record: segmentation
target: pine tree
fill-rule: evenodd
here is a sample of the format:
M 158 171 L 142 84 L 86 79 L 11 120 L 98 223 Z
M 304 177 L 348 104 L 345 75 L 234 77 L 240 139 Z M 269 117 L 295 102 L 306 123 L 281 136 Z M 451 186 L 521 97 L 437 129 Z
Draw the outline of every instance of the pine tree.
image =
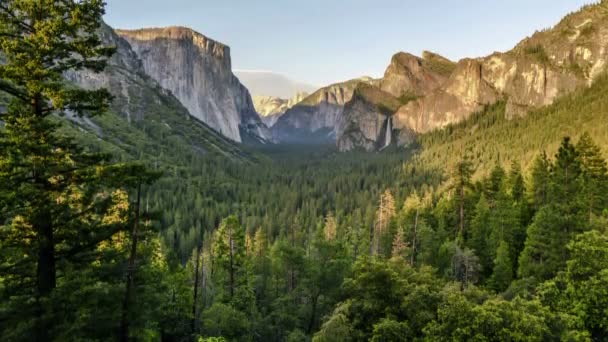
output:
M 233 215 L 223 220 L 215 234 L 213 249 L 214 264 L 214 272 L 220 287 L 218 300 L 225 303 L 230 303 L 234 306 L 243 310 L 248 309 L 251 304 L 250 291 L 248 275 L 248 268 L 245 249 L 245 231 L 238 221 L 237 217 Z
M 514 257 L 513 262 L 515 263 L 517 258 L 523 249 L 526 237 L 526 228 L 529 224 L 530 219 L 530 209 L 528 201 L 526 197 L 526 187 L 520 164 L 516 162 L 513 162 L 509 173 L 509 182 L 508 182 L 510 189 L 509 194 L 514 203 L 520 222 L 514 229 L 513 234 L 513 244 L 510 248 L 514 251 L 513 255 Z
M 5 112 L 0 112 L 0 121 L 5 122 L 0 134 L 0 182 L 3 186 L 0 207 L 6 208 L 5 216 L 8 234 L 2 236 L 2 245 L 13 246 L 11 255 L 3 255 L 3 277 L 11 278 L 7 272 L 29 280 L 18 285 L 17 291 L 36 300 L 35 321 L 34 333 L 37 340 L 50 340 L 55 307 L 48 302 L 57 285 L 58 273 L 62 270 L 55 260 L 75 260 L 77 256 L 94 252 L 100 241 L 106 240 L 116 233 L 117 228 L 106 227 L 98 220 L 111 202 L 111 192 L 103 188 L 104 178 L 109 177 L 102 168 L 107 156 L 85 152 L 71 140 L 57 133 L 58 126 L 56 116 L 67 112 L 91 116 L 99 114 L 106 110 L 111 97 L 106 89 L 84 90 L 69 85 L 63 78 L 64 73 L 87 69 L 94 71 L 102 71 L 114 49 L 104 47 L 97 33 L 104 10 L 104 2 L 99 0 L 67 1 L 5 0 L 0 5 L 0 46 L 4 62 L 0 66 L 0 93 L 10 95 L 10 103 Z M 34 287 L 22 285 L 34 282 Z
M 357 259 L 360 255 L 369 251 L 370 246 L 369 233 L 368 229 L 364 229 L 363 220 L 362 214 L 360 209 L 356 209 L 353 213 L 350 218 L 350 224 L 347 230 L 347 240 L 349 248 L 349 253 L 352 257 L 353 261 Z
M 510 255 L 511 253 L 509 246 L 505 241 L 501 241 L 496 252 L 496 257 L 494 261 L 494 268 L 492 276 L 489 281 L 491 288 L 498 292 L 502 292 L 508 288 L 512 280 L 513 274 L 513 267 Z
M 123 301 L 122 315 L 120 331 L 120 340 L 126 342 L 131 338 L 129 330 L 130 324 L 130 316 L 133 304 L 133 293 L 135 285 L 134 279 L 136 272 L 137 255 L 139 239 L 147 234 L 140 229 L 140 222 L 145 219 L 149 222 L 150 213 L 146 212 L 141 216 L 141 208 L 142 186 L 151 184 L 161 177 L 159 173 L 148 172 L 144 166 L 137 165 L 120 169 L 123 174 L 118 178 L 122 184 L 136 189 L 136 197 L 134 205 L 133 221 L 131 225 L 131 232 L 130 236 L 131 244 L 128 261 L 127 272 L 127 278 L 125 284 L 125 293 Z
M 474 216 L 471 225 L 471 233 L 469 242 L 469 246 L 473 249 L 475 253 L 479 258 L 481 269 L 481 274 L 486 277 L 490 275 L 493 267 L 491 247 L 490 246 L 491 228 L 490 224 L 491 220 L 491 214 L 490 209 L 484 194 L 482 194 L 476 206 Z
M 545 152 L 542 152 L 534 161 L 531 172 L 531 182 L 530 195 L 532 204 L 535 210 L 537 211 L 549 202 L 550 171 L 552 166 Z
M 415 264 L 419 250 L 420 234 L 420 229 L 422 225 L 423 218 L 421 217 L 421 213 L 423 205 L 423 201 L 415 191 L 414 193 L 407 197 L 402 209 L 399 225 L 400 226 L 404 227 L 403 238 L 406 243 L 410 246 L 410 259 L 409 261 L 411 265 Z M 431 202 L 427 195 L 424 201 L 428 204 Z
M 553 203 L 562 205 L 565 208 L 572 208 L 576 203 L 577 197 L 579 190 L 579 186 L 578 178 L 582 171 L 578 153 L 574 146 L 571 143 L 569 137 L 565 137 L 555 157 L 555 162 L 551 169 L 551 177 L 550 196 L 549 200 Z
M 408 258 L 410 253 L 410 249 L 409 244 L 405 241 L 404 234 L 402 229 L 398 229 L 397 233 L 396 233 L 393 241 L 392 248 L 391 257 L 395 259 L 404 261 L 409 262 Z
M 374 228 L 372 243 L 372 255 L 383 255 L 386 253 L 391 251 L 387 250 L 392 242 L 392 236 L 389 240 L 389 230 L 391 222 L 394 217 L 396 212 L 395 207 L 395 202 L 391 192 L 387 188 L 380 198 L 380 203 L 376 213 L 376 220 Z M 388 238 L 389 244 L 387 247 L 385 242 Z
M 565 263 L 566 251 L 564 247 L 570 238 L 559 229 L 564 225 L 564 220 L 559 210 L 553 205 L 549 205 L 543 207 L 535 216 L 532 223 L 528 228 L 527 235 L 524 248 L 519 259 L 519 276 L 523 278 L 528 277 L 534 277 L 540 280 L 551 279 L 557 272 Z
M 513 200 L 506 191 L 505 187 L 502 187 L 500 191 L 496 194 L 495 207 L 491 210 L 490 223 L 491 229 L 488 247 L 492 254 L 490 255 L 495 256 L 495 252 L 499 247 L 500 242 L 504 240 L 510 248 L 510 259 L 515 261 L 521 249 L 515 249 L 515 246 L 523 246 L 524 241 L 517 240 L 523 236 L 522 231 L 518 208 Z
M 524 202 L 525 198 L 526 190 L 525 183 L 520 164 L 517 162 L 513 161 L 510 169 L 508 178 L 508 182 L 510 189 L 510 194 L 513 199 L 518 202 Z
M 472 177 L 475 171 L 472 163 L 466 154 L 456 165 L 452 173 L 452 179 L 451 190 L 456 192 L 455 196 L 457 203 L 459 221 L 458 226 L 458 231 L 457 236 L 462 246 L 466 238 L 465 225 L 465 217 L 466 193 L 472 186 Z
M 576 146 L 581 167 L 581 193 L 580 200 L 584 209 L 587 213 L 590 221 L 594 215 L 600 215 L 604 209 L 608 208 L 608 169 L 606 165 L 606 161 L 602 158 L 601 152 L 599 148 L 593 141 L 588 133 L 584 133 L 579 140 Z
M 486 179 L 484 186 L 484 192 L 486 196 L 486 199 L 490 205 L 490 207 L 494 207 L 496 199 L 498 194 L 502 189 L 504 180 L 506 175 L 505 171 L 498 161 L 490 173 L 490 177 Z

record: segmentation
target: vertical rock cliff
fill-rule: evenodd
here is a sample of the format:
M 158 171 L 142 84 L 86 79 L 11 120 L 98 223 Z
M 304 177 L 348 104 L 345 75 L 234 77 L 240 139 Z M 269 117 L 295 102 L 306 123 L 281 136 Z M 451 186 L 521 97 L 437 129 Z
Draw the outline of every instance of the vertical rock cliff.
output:
M 139 155 L 143 149 L 158 144 L 150 153 L 162 154 L 164 148 L 171 150 L 171 144 L 182 139 L 185 143 L 184 149 L 191 148 L 197 154 L 214 153 L 238 157 L 241 153 L 236 143 L 221 135 L 202 121 L 190 116 L 189 112 L 169 90 L 163 88 L 145 72 L 143 64 L 128 42 L 116 34 L 112 28 L 104 24 L 98 31 L 105 45 L 116 47 L 116 52 L 110 59 L 104 72 L 96 73 L 85 70 L 69 72 L 65 74 L 66 79 L 86 89 L 107 88 L 114 97 L 109 113 L 101 117 L 101 122 L 94 118 L 80 118 L 67 114 L 67 118 L 85 130 L 93 133 L 100 139 L 120 149 Z M 164 140 L 166 136 L 172 136 L 171 142 Z
M 206 37 L 190 29 L 181 27 L 169 27 L 134 30 L 116 30 L 116 32 L 128 42 L 142 62 L 144 71 L 154 79 L 164 88 L 172 92 L 188 110 L 191 115 L 204 122 L 225 136 L 237 142 L 242 142 L 245 134 L 262 141 L 270 140 L 270 134 L 255 111 L 251 97 L 248 91 L 232 73 L 229 47 Z

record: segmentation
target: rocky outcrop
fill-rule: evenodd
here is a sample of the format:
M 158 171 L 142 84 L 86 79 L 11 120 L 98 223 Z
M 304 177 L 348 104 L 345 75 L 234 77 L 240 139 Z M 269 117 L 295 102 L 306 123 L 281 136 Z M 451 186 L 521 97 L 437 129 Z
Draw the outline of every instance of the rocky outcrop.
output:
M 117 30 L 115 31 L 129 43 L 143 64 L 143 70 L 163 87 L 173 93 L 188 110 L 191 115 L 207 124 L 225 136 L 237 142 L 243 142 L 242 132 L 262 140 L 270 139 L 269 132 L 256 113 L 249 92 L 232 73 L 229 47 L 206 37 L 190 29 L 181 27 L 170 27 L 137 30 Z
M 100 73 L 85 70 L 71 71 L 65 74 L 66 79 L 86 89 L 107 88 L 114 97 L 109 109 L 116 114 L 111 121 L 98 122 L 96 118 L 82 118 L 66 113 L 66 118 L 86 130 L 93 132 L 98 138 L 125 150 L 138 154 L 136 149 L 142 147 L 124 143 L 134 136 L 139 143 L 148 139 L 163 140 L 152 127 L 160 127 L 175 136 L 183 137 L 192 147 L 197 154 L 216 153 L 223 155 L 237 156 L 241 153 L 235 143 L 221 135 L 203 122 L 191 116 L 188 111 L 170 91 L 165 89 L 145 72 L 143 64 L 128 42 L 116 34 L 112 28 L 104 24 L 99 28 L 99 34 L 105 45 L 116 47 L 116 52 L 110 59 L 104 71 Z
M 455 67 L 454 63 L 440 56 L 429 52 L 424 53 L 425 58 L 420 58 L 407 53 L 398 53 L 393 56 L 383 78 L 374 84 L 358 87 L 352 99 L 346 104 L 343 112 L 337 123 L 336 132 L 338 148 L 342 151 L 348 151 L 359 147 L 369 151 L 385 148 L 387 144 L 396 141 L 401 144 L 409 143 L 412 139 L 411 129 L 404 127 L 394 114 L 401 106 L 418 98 L 426 96 L 439 88 L 446 83 L 448 78 L 445 70 L 451 73 Z
M 386 70 L 383 78 L 380 82 L 380 89 L 391 94 L 396 97 L 411 94 L 418 96 L 424 95 L 438 88 L 444 83 L 446 76 L 429 68 L 424 59 L 415 56 L 408 53 L 400 52 L 393 56 L 390 64 Z M 435 55 L 438 59 L 441 56 Z
M 376 81 L 370 78 L 361 78 L 331 85 L 318 90 L 290 109 L 283 115 L 278 120 L 272 128 L 273 137 L 278 141 L 287 142 L 291 141 L 293 136 L 300 138 L 307 135 L 312 135 L 319 130 L 327 131 L 333 136 L 335 132 L 337 120 L 342 114 L 346 103 L 350 101 L 358 84 L 363 83 L 372 84 Z
M 285 112 L 306 98 L 310 94 L 301 92 L 289 99 L 285 99 L 269 96 L 253 96 L 253 100 L 254 106 L 257 112 L 266 126 L 272 127 Z
M 395 54 L 384 77 L 378 84 L 381 89 L 397 97 L 406 92 L 416 95 L 416 99 L 403 104 L 391 117 L 394 129 L 400 132 L 396 141 L 400 144 L 410 143 L 412 133 L 423 133 L 462 121 L 486 106 L 501 101 L 506 101 L 506 114 L 509 119 L 524 114 L 530 109 L 550 104 L 558 97 L 569 93 L 578 88 L 590 85 L 597 76 L 605 71 L 608 54 L 608 2 L 604 1 L 598 4 L 586 6 L 579 11 L 566 17 L 552 29 L 536 33 L 531 37 L 525 39 L 509 52 L 492 54 L 486 57 L 474 59 L 464 59 L 455 64 L 438 55 L 426 52 L 421 59 L 405 53 Z M 368 139 L 373 135 L 364 134 L 375 121 L 376 109 L 363 103 L 355 103 L 346 105 L 353 110 L 344 111 L 342 122 L 360 129 L 338 129 L 338 145 L 341 150 L 348 150 L 358 146 L 368 149 L 374 142 Z M 375 146 L 382 136 L 377 135 Z
M 393 114 L 401 104 L 397 98 L 373 85 L 365 84 L 359 84 L 355 90 L 352 98 L 345 106 L 343 115 L 339 117 L 336 126 L 337 147 L 342 151 L 349 151 L 357 148 L 361 148 L 367 151 L 380 150 L 390 145 L 395 138 L 395 135 L 401 133 L 394 130 L 393 118 Z
M 114 97 L 112 104 L 112 109 L 125 116 L 129 122 L 143 120 L 145 117 L 145 106 L 137 100 L 143 96 L 143 93 L 148 86 L 153 87 L 158 87 L 158 84 L 147 76 L 143 68 L 141 61 L 132 49 L 128 42 L 116 35 L 113 30 L 108 25 L 102 24 L 99 33 L 105 45 L 116 47 L 116 51 L 108 62 L 108 65 L 104 72 L 99 73 L 83 70 L 76 72 L 71 70 L 65 74 L 66 78 L 84 88 L 89 89 L 108 88 Z
M 501 97 L 496 90 L 483 76 L 482 64 L 476 60 L 466 59 L 459 62 L 449 79 L 439 88 L 416 100 L 410 102 L 399 108 L 395 116 L 395 129 L 410 129 L 418 133 L 424 132 L 463 120 L 470 114 L 481 109 L 485 105 L 494 103 Z

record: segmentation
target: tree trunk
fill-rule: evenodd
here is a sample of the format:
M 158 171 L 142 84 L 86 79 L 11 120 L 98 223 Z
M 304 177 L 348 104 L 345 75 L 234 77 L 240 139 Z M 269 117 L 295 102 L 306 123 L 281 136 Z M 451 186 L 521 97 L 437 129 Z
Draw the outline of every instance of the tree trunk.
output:
M 38 243 L 37 278 L 37 302 L 36 315 L 38 320 L 37 324 L 36 335 L 37 341 L 49 341 L 50 322 L 45 317 L 44 300 L 48 298 L 56 286 L 55 247 L 53 229 L 49 212 L 42 211 L 35 220 L 34 224 L 35 228 L 38 233 Z
M 128 263 L 127 276 L 125 295 L 123 302 L 123 306 L 120 333 L 120 341 L 125 342 L 129 340 L 129 319 L 128 315 L 130 310 L 131 294 L 133 290 L 134 279 L 138 236 L 138 232 L 140 217 L 141 183 L 138 183 L 137 194 L 135 213 L 135 221 L 131 232 L 132 238 L 131 250 Z
M 32 223 L 34 231 L 37 233 L 38 243 L 38 252 L 36 272 L 37 292 L 37 302 L 36 314 L 38 321 L 36 334 L 38 341 L 49 341 L 49 322 L 44 318 L 45 312 L 42 301 L 49 296 L 56 286 L 55 246 L 51 212 L 44 207 L 47 203 L 43 203 L 38 211 L 33 218 Z M 33 96 L 31 104 L 36 117 L 41 119 L 43 115 L 41 99 L 40 93 Z M 32 170 L 33 182 L 38 185 L 46 188 L 47 179 L 41 179 L 38 174 L 37 166 L 35 163 Z

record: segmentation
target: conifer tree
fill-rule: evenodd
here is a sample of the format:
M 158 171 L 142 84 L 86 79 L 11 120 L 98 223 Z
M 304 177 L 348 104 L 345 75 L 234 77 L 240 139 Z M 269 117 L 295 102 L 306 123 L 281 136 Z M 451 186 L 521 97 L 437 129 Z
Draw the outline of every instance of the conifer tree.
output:
M 395 259 L 409 262 L 408 258 L 410 253 L 410 249 L 409 244 L 405 241 L 404 234 L 402 229 L 398 229 L 397 233 L 396 233 L 393 241 L 392 248 L 391 257 Z
M 479 258 L 481 269 L 481 274 L 486 277 L 490 275 L 492 271 L 493 265 L 492 254 L 490 245 L 491 229 L 491 214 L 490 209 L 484 194 L 482 194 L 476 206 L 474 216 L 471 225 L 471 231 L 469 245 L 474 251 Z
M 584 209 L 588 216 L 589 220 L 595 215 L 600 215 L 604 209 L 608 208 L 608 169 L 599 148 L 593 141 L 588 133 L 584 133 L 579 140 L 576 146 L 581 167 L 581 185 L 580 200 Z
M 236 216 L 233 215 L 223 220 L 215 234 L 215 238 L 213 247 L 214 269 L 220 290 L 218 299 L 222 302 L 227 303 L 231 303 L 237 308 L 245 310 L 250 304 L 250 292 L 248 274 L 248 268 L 245 250 L 245 233 Z
M 456 165 L 452 173 L 452 179 L 451 190 L 455 191 L 455 198 L 457 203 L 458 213 L 458 219 L 459 217 L 457 236 L 462 246 L 466 238 L 465 225 L 465 216 L 466 196 L 467 192 L 472 186 L 472 178 L 474 171 L 473 163 L 469 159 L 468 155 L 465 155 Z
M 509 194 L 514 203 L 515 209 L 519 218 L 519 224 L 514 227 L 513 236 L 513 244 L 511 248 L 514 252 L 515 259 L 511 260 L 515 263 L 516 259 L 523 249 L 526 236 L 526 229 L 529 224 L 530 218 L 530 209 L 528 201 L 526 197 L 526 187 L 520 164 L 514 161 L 511 166 L 508 184 L 510 189 Z
M 493 258 L 496 254 L 495 253 L 499 247 L 500 242 L 504 240 L 510 248 L 510 259 L 515 260 L 519 254 L 520 250 L 516 250 L 514 246 L 523 246 L 524 240 L 518 241 L 517 239 L 526 236 L 520 233 L 521 225 L 518 208 L 513 200 L 506 191 L 504 185 L 496 195 L 495 206 L 491 211 L 490 222 L 491 230 L 488 248 Z
M 555 206 L 545 206 L 536 214 L 531 225 L 528 227 L 526 240 L 524 248 L 519 259 L 519 277 L 533 277 L 542 280 L 548 279 L 555 275 L 559 269 L 564 263 L 565 251 L 563 247 L 568 239 L 560 230 L 563 225 L 563 219 L 560 213 Z
M 576 201 L 580 185 L 577 179 L 581 173 L 581 164 L 578 153 L 571 141 L 570 137 L 565 137 L 562 141 L 561 145 L 555 157 L 555 162 L 552 166 L 551 171 L 550 202 L 561 205 L 563 209 L 573 209 L 577 205 Z
M 486 196 L 486 199 L 491 207 L 494 207 L 498 194 L 502 189 L 506 174 L 505 171 L 498 161 L 490 173 L 490 176 L 486 180 L 484 186 L 484 192 Z
M 496 291 L 499 292 L 506 290 L 510 284 L 512 280 L 513 274 L 513 266 L 510 255 L 511 253 L 509 246 L 505 241 L 501 241 L 496 252 L 496 257 L 494 261 L 494 267 L 492 276 L 489 281 L 490 286 Z
M 51 339 L 54 306 L 48 301 L 58 285 L 58 272 L 62 272 L 56 260 L 73 260 L 78 256 L 95 251 L 99 242 L 107 239 L 117 232 L 117 228 L 106 227 L 93 217 L 102 217 L 112 201 L 110 196 L 99 196 L 104 187 L 103 181 L 110 176 L 102 168 L 108 157 L 103 155 L 87 153 L 70 139 L 57 133 L 59 125 L 55 117 L 68 112 L 78 115 L 94 116 L 105 111 L 111 98 L 107 89 L 84 90 L 69 85 L 63 78 L 64 73 L 87 69 L 95 72 L 103 70 L 114 49 L 103 46 L 97 32 L 104 13 L 104 3 L 100 0 L 71 1 L 5 0 L 0 3 L 0 47 L 4 62 L 0 66 L 0 93 L 10 95 L 10 102 L 6 111 L 0 112 L 0 121 L 5 122 L 0 134 L 0 183 L 3 187 L 0 206 L 8 223 L 6 233 L 1 236 L 3 246 L 14 246 L 12 255 L 3 255 L 3 265 L 8 266 L 3 275 L 12 274 L 27 281 L 33 287 L 20 285 L 17 291 L 36 299 L 34 334 L 28 338 L 46 341 Z
M 531 178 L 530 197 L 534 210 L 538 210 L 549 202 L 550 172 L 552 166 L 545 152 L 543 152 L 534 161 L 531 172 Z
M 395 215 L 396 214 L 394 197 L 388 188 L 380 197 L 380 203 L 376 213 L 376 220 L 374 228 L 372 243 L 372 255 L 383 255 L 388 252 L 390 253 L 390 245 L 392 242 L 392 238 L 389 234 L 389 230 L 391 222 Z M 388 239 L 388 245 L 385 244 Z

